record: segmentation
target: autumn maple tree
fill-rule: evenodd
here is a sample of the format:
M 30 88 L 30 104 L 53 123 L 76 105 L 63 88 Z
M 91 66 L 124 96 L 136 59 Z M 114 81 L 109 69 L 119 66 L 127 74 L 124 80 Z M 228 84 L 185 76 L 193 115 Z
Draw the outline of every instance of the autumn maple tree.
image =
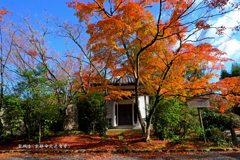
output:
M 216 93 L 213 95 L 209 95 L 211 104 L 213 108 L 219 111 L 219 112 L 224 113 L 230 107 L 236 108 L 240 106 L 239 104 L 240 96 L 240 85 L 239 87 L 240 79 L 239 80 L 240 72 L 240 65 L 237 63 L 233 63 L 232 66 L 231 71 L 229 74 L 226 70 L 222 70 L 221 73 L 220 80 L 217 82 L 212 84 L 211 88 L 212 89 L 207 91 L 210 92 L 218 91 L 218 93 Z
M 0 112 L 3 110 L 1 110 L 3 106 L 3 96 L 4 98 L 3 89 L 4 80 L 3 76 L 5 68 L 6 62 L 9 56 L 9 51 L 6 57 L 5 62 L 4 61 L 5 56 L 4 58 L 3 55 L 3 41 L 2 36 L 3 38 L 2 33 L 2 27 L 3 21 L 2 23 L 3 16 L 9 13 L 11 13 L 5 8 L 2 9 L 0 9 L 0 35 L 1 41 L 0 39 L 0 44 L 1 60 L 0 58 L 1 62 L 1 85 L 0 83 L 1 87 L 1 96 L 0 111 Z M 0 133 L 2 129 L 2 122 L 0 118 Z
M 6 8 L 2 8 L 1 10 L 0 8 L 0 21 L 2 21 L 2 16 L 7 14 L 11 12 L 7 11 L 7 9 Z
M 145 140 L 148 141 L 150 137 L 150 127 L 152 118 L 156 108 L 161 100 L 168 99 L 174 96 L 180 97 L 183 102 L 186 97 L 193 97 L 211 89 L 209 80 L 218 76 L 211 71 L 223 69 L 223 63 L 231 59 L 223 58 L 224 53 L 207 42 L 208 37 L 196 36 L 196 33 L 201 33 L 211 28 L 215 28 L 217 34 L 221 35 L 228 28 L 223 26 L 214 26 L 207 21 L 211 19 L 228 13 L 238 9 L 239 2 L 230 2 L 227 0 L 204 0 L 200 1 L 192 0 L 142 0 L 136 1 L 114 0 L 110 1 L 100 0 L 93 1 L 85 2 L 72 1 L 67 4 L 76 10 L 75 14 L 79 19 L 79 23 L 86 27 L 86 33 L 90 35 L 87 44 L 87 50 L 92 53 L 91 60 L 97 63 L 102 63 L 107 67 L 108 75 L 115 76 L 131 75 L 135 80 L 135 95 L 134 93 L 135 104 L 138 108 L 138 115 Z M 139 83 L 144 85 L 145 90 L 151 95 L 155 95 L 156 100 L 148 114 L 146 120 L 143 120 L 140 110 L 138 98 L 139 94 Z M 200 79 L 194 76 L 189 80 L 183 76 L 190 70 L 206 70 Z M 112 92 L 105 98 L 114 97 L 110 95 L 116 93 L 120 96 L 119 92 Z M 231 30 L 238 30 L 238 26 L 232 26 Z

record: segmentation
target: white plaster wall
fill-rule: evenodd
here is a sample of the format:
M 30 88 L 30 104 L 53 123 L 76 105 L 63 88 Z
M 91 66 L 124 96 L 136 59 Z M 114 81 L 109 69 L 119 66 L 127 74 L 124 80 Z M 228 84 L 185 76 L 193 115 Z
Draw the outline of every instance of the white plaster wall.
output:
M 146 114 L 145 109 L 145 105 L 144 96 L 139 96 L 138 101 L 139 99 L 140 110 L 142 115 L 142 119 L 143 118 L 147 117 L 145 116 Z
M 113 101 L 111 100 L 107 100 L 107 113 L 108 111 L 106 118 L 109 119 L 114 118 L 112 117 L 113 115 Z
M 146 96 L 146 103 L 147 113 L 149 109 L 149 96 Z
M 113 112 L 112 117 L 113 117 L 111 123 L 113 127 L 119 126 L 118 125 L 118 116 L 116 116 L 116 114 L 118 115 L 118 103 L 114 101 L 113 102 L 113 107 L 112 114 Z M 115 115 L 115 110 L 115 109 L 117 109 L 116 113 L 117 112 Z M 117 108 L 114 106 L 117 105 Z
M 138 98 L 139 101 L 140 109 L 142 116 L 142 118 L 146 118 L 146 112 L 148 111 L 149 105 L 148 107 L 149 103 L 149 96 L 146 96 L 146 106 L 145 108 L 145 103 L 144 96 L 139 96 L 139 100 Z M 135 127 L 133 128 L 140 129 L 141 127 L 139 120 L 138 118 L 136 125 L 135 123 Z

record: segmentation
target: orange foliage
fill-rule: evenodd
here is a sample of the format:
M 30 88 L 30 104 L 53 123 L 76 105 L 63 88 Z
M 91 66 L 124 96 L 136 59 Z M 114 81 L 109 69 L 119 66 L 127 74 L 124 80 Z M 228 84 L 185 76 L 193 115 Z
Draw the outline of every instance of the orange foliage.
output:
M 111 1 L 108 9 L 106 6 L 107 1 L 103 0 L 96 0 L 93 2 L 82 2 L 74 1 L 68 3 L 68 6 L 74 8 L 76 11 L 75 15 L 79 18 L 79 22 L 84 22 L 87 26 L 87 32 L 90 36 L 87 49 L 93 54 L 92 59 L 95 63 L 99 63 L 104 64 L 109 71 L 108 74 L 111 76 L 117 76 L 130 75 L 139 79 L 144 86 L 146 92 L 167 98 L 174 96 L 179 96 L 184 101 L 189 92 L 191 96 L 202 93 L 208 90 L 213 89 L 218 90 L 223 89 L 223 94 L 227 92 L 224 88 L 224 82 L 220 82 L 214 85 L 209 83 L 209 79 L 219 77 L 211 70 L 220 70 L 224 67 L 223 63 L 232 59 L 222 57 L 225 53 L 208 43 L 188 43 L 187 31 L 190 23 L 195 24 L 195 30 L 208 29 L 211 27 L 204 19 L 200 17 L 195 21 L 190 21 L 184 24 L 181 20 L 188 16 L 189 9 L 191 12 L 195 11 L 190 9 L 196 1 L 190 0 L 168 0 L 164 1 L 150 0 L 131 1 L 127 0 L 115 0 Z M 113 98 L 117 99 L 124 95 L 125 96 L 130 94 L 121 92 L 115 87 L 110 85 L 110 82 L 97 76 L 85 77 L 85 81 L 93 83 L 101 83 L 102 85 L 87 88 L 90 90 L 96 90 L 101 91 L 105 88 L 110 89 L 109 94 L 105 99 Z M 222 8 L 227 4 L 228 0 L 205 0 L 204 3 L 209 9 L 218 8 Z M 207 72 L 201 78 L 193 77 L 189 80 L 183 77 L 188 70 L 198 70 L 206 68 Z M 153 4 L 160 4 L 159 19 L 155 19 L 154 16 L 146 7 Z M 163 22 L 161 15 L 163 11 L 170 14 L 169 19 Z M 139 58 L 139 78 L 137 71 L 137 61 Z M 92 17 L 99 17 L 98 21 Z M 224 104 L 219 108 L 225 108 Z M 229 93 L 228 98 L 231 97 Z M 231 84 L 235 82 L 231 81 Z
M 203 28 L 205 31 L 205 29 L 209 29 L 210 27 L 210 25 L 205 23 L 207 22 L 203 20 L 201 20 L 196 23 L 196 28 L 201 29 Z
M 6 8 L 2 8 L 4 9 L 0 9 L 0 22 L 2 22 L 2 20 L 3 16 L 9 13 L 12 13 L 8 11 L 7 12 Z M 0 27 L 1 29 L 1 25 Z
M 219 104 L 219 109 L 222 113 L 223 112 L 230 107 L 235 106 L 239 106 L 240 94 L 240 77 L 227 77 L 217 82 L 215 87 L 219 89 L 221 91 L 221 95 L 225 100 L 224 102 L 220 103 Z
M 37 56 L 39 54 L 35 51 L 29 51 L 28 54 L 32 56 Z
M 7 14 L 10 13 L 10 12 L 5 9 L 7 8 L 2 8 L 4 9 L 0 9 L 0 21 L 2 18 L 2 16 Z

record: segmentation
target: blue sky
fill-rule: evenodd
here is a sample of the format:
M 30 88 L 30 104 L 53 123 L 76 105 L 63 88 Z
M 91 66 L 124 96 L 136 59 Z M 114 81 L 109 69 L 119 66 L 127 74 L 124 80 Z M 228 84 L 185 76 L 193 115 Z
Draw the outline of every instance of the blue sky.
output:
M 12 15 L 7 14 L 7 18 L 11 20 L 14 20 L 15 22 L 20 20 L 19 16 L 20 17 L 26 17 L 27 13 L 31 16 L 32 23 L 36 23 L 36 19 L 40 20 L 41 22 L 41 18 L 45 18 L 45 14 L 50 17 L 53 18 L 57 18 L 57 17 L 61 19 L 61 21 L 69 20 L 70 21 L 74 24 L 78 23 L 78 19 L 75 15 L 74 17 L 75 10 L 71 8 L 68 8 L 67 2 L 69 2 L 70 1 L 62 0 L 10 0 L 1 0 L 0 7 L 5 7 L 8 11 L 12 12 Z M 66 40 L 66 38 L 61 38 L 47 35 L 47 40 L 50 48 L 55 49 L 53 50 L 61 55 L 63 55 L 66 50 L 65 44 Z M 57 26 L 51 26 L 52 24 L 50 23 L 50 30 Z
M 29 13 L 32 15 L 41 15 L 45 9 L 49 15 L 50 16 L 55 16 L 59 17 L 63 19 L 70 19 L 77 22 L 77 19 L 74 15 L 73 17 L 74 11 L 72 8 L 68 8 L 68 7 L 65 0 L 1 0 L 1 7 L 5 7 L 6 8 L 13 13 L 13 16 L 16 16 L 20 14 L 24 15 L 28 13 Z
M 38 15 L 36 16 L 41 16 L 46 9 L 48 16 L 58 17 L 63 20 L 70 20 L 74 23 L 77 23 L 78 21 L 77 17 L 73 15 L 75 13 L 74 9 L 68 7 L 65 0 L 1 0 L 0 8 L 4 7 L 11 11 L 13 15 L 10 18 L 17 21 L 18 19 L 17 17 L 20 15 L 24 16 L 28 13 L 33 16 Z M 215 35 L 215 30 L 210 30 L 205 33 L 206 37 L 207 36 L 215 37 L 215 39 L 210 41 L 211 44 L 228 53 L 227 57 L 234 59 L 237 62 L 239 62 L 240 56 L 240 33 L 232 32 L 229 30 L 226 31 L 226 34 L 221 36 Z M 232 25 L 236 25 L 237 21 L 240 21 L 240 11 L 234 12 L 221 17 L 219 17 L 208 22 L 214 25 L 224 25 L 228 26 Z M 59 43 L 60 43 L 58 39 L 51 39 L 51 44 L 53 48 L 58 48 L 58 52 L 62 52 Z M 230 72 L 232 62 L 229 62 L 224 64 Z M 58 45 L 57 47 L 53 45 Z M 230 0 L 233 1 L 235 0 Z M 216 72 L 219 73 L 221 72 Z M 216 81 L 218 80 L 213 80 Z

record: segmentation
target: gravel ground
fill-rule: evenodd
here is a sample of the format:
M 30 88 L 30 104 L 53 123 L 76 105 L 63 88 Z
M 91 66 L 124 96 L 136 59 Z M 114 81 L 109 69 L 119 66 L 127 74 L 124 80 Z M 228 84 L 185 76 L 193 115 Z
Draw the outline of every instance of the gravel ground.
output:
M 143 159 L 148 159 L 167 160 L 178 160 L 193 159 L 191 160 L 198 159 L 207 160 L 211 159 L 216 160 L 239 160 L 240 158 L 240 153 L 238 152 L 229 152 L 227 153 L 199 153 L 179 154 L 164 154 L 160 153 L 152 155 L 143 155 L 133 154 L 131 153 L 127 155 L 119 154 L 111 154 L 111 156 L 105 157 L 100 154 L 94 154 L 87 158 L 85 154 L 82 154 L 74 156 L 69 156 L 65 155 L 59 156 L 50 157 L 38 155 L 36 156 L 30 155 L 26 155 L 11 157 L 5 159 L 7 160 L 18 160 L 22 159 L 27 160 L 43 160 L 52 159 L 57 160 L 55 159 L 64 160 L 74 160 L 81 159 L 85 160 L 90 159 L 96 159 L 111 160 L 124 159 L 128 160 Z

